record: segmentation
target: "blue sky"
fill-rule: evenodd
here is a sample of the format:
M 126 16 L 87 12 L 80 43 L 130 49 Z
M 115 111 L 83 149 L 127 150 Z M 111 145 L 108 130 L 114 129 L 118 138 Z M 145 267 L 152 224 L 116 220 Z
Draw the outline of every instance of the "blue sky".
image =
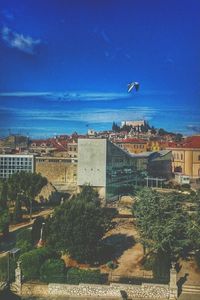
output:
M 158 0 L 125 0 L 39 0 L 0 0 L 0 135 L 8 134 L 9 130 L 17 133 L 21 132 L 36 137 L 48 136 L 57 133 L 86 132 L 88 126 L 97 130 L 110 129 L 113 121 L 119 122 L 126 119 L 137 119 L 144 118 L 157 127 L 164 127 L 169 130 L 178 131 L 186 134 L 199 133 L 200 129 L 200 24 L 200 0 L 170 0 L 166 1 Z M 127 94 L 127 83 L 133 80 L 140 81 L 141 89 L 136 93 Z

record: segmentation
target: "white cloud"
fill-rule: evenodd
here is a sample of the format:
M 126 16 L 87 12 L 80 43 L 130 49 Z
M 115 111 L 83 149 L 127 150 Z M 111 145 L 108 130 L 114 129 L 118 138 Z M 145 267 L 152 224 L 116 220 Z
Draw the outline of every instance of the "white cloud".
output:
M 4 42 L 8 47 L 17 49 L 25 53 L 30 54 L 35 54 L 36 48 L 40 43 L 41 45 L 41 40 L 39 39 L 34 40 L 34 39 L 29 36 L 25 36 L 16 32 L 5 26 L 4 26 L 1 31 L 1 37 Z

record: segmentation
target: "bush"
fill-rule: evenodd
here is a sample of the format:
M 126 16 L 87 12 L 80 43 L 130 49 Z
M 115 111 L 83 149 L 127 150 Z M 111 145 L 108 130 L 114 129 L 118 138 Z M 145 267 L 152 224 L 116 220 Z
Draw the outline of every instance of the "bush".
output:
M 43 262 L 49 258 L 56 257 L 57 255 L 55 252 L 48 248 L 38 248 L 40 249 L 35 249 L 25 253 L 20 256 L 22 270 L 25 280 L 39 279 L 39 271 L 41 266 Z
M 59 259 L 49 259 L 44 262 L 40 269 L 40 278 L 41 280 L 49 283 L 50 282 L 59 283 L 63 282 L 65 270 L 65 264 L 63 260 Z
M 183 184 L 182 183 L 181 188 L 186 189 L 190 189 L 191 188 L 190 184 L 185 184 L 187 183 Z
M 107 279 L 105 274 L 101 274 L 99 270 L 85 270 L 74 268 L 72 268 L 68 270 L 67 275 L 67 283 L 71 284 L 88 283 L 102 284 L 107 282 Z
M 111 261 L 109 261 L 106 265 L 111 269 L 113 270 L 117 268 L 117 264 L 115 262 Z
M 3 281 L 7 280 L 8 278 L 8 277 L 11 279 L 9 280 L 14 280 L 15 269 L 16 267 L 16 263 L 14 259 L 10 257 L 11 258 L 8 258 L 8 255 L 1 257 L 0 258 L 0 282 Z M 8 263 L 9 264 L 9 277 L 8 275 Z M 9 261 L 7 260 L 9 259 Z
M 168 254 L 162 251 L 159 251 L 156 255 L 153 264 L 153 272 L 154 278 L 159 279 L 166 278 L 166 280 L 169 280 L 170 273 L 170 269 L 171 263 L 170 258 Z
M 197 253 L 196 251 L 195 258 L 196 262 L 199 269 L 200 269 L 200 251 L 198 251 Z
M 143 264 L 144 269 L 149 271 L 152 270 L 155 264 L 155 257 L 152 255 L 147 258 L 145 260 Z
M 25 230 L 21 230 L 18 234 L 17 232 L 16 241 L 16 247 L 19 248 L 20 248 L 20 252 L 21 254 L 27 252 L 31 250 L 33 246 L 32 243 L 31 230 L 27 229 L 23 229 Z

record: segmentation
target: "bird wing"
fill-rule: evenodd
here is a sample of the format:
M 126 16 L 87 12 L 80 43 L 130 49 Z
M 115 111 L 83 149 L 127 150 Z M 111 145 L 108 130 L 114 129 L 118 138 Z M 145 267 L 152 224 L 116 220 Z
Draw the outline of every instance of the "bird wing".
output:
M 138 91 L 140 86 L 139 83 L 135 83 L 135 87 L 136 91 Z
M 133 89 L 134 85 L 134 83 L 130 83 L 129 85 L 128 83 L 128 93 Z

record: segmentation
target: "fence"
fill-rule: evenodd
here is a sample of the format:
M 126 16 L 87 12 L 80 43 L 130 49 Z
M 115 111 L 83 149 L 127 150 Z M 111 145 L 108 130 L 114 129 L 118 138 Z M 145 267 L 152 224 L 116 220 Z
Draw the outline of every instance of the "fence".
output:
M 136 276 L 131 276 L 123 277 L 125 276 L 115 275 L 111 274 L 109 277 L 109 281 L 114 283 L 118 283 L 133 284 L 140 285 L 143 283 L 147 283 L 168 284 L 169 282 L 169 278 L 165 277 L 154 278 L 152 275 L 142 274 L 144 275 L 140 277 Z

